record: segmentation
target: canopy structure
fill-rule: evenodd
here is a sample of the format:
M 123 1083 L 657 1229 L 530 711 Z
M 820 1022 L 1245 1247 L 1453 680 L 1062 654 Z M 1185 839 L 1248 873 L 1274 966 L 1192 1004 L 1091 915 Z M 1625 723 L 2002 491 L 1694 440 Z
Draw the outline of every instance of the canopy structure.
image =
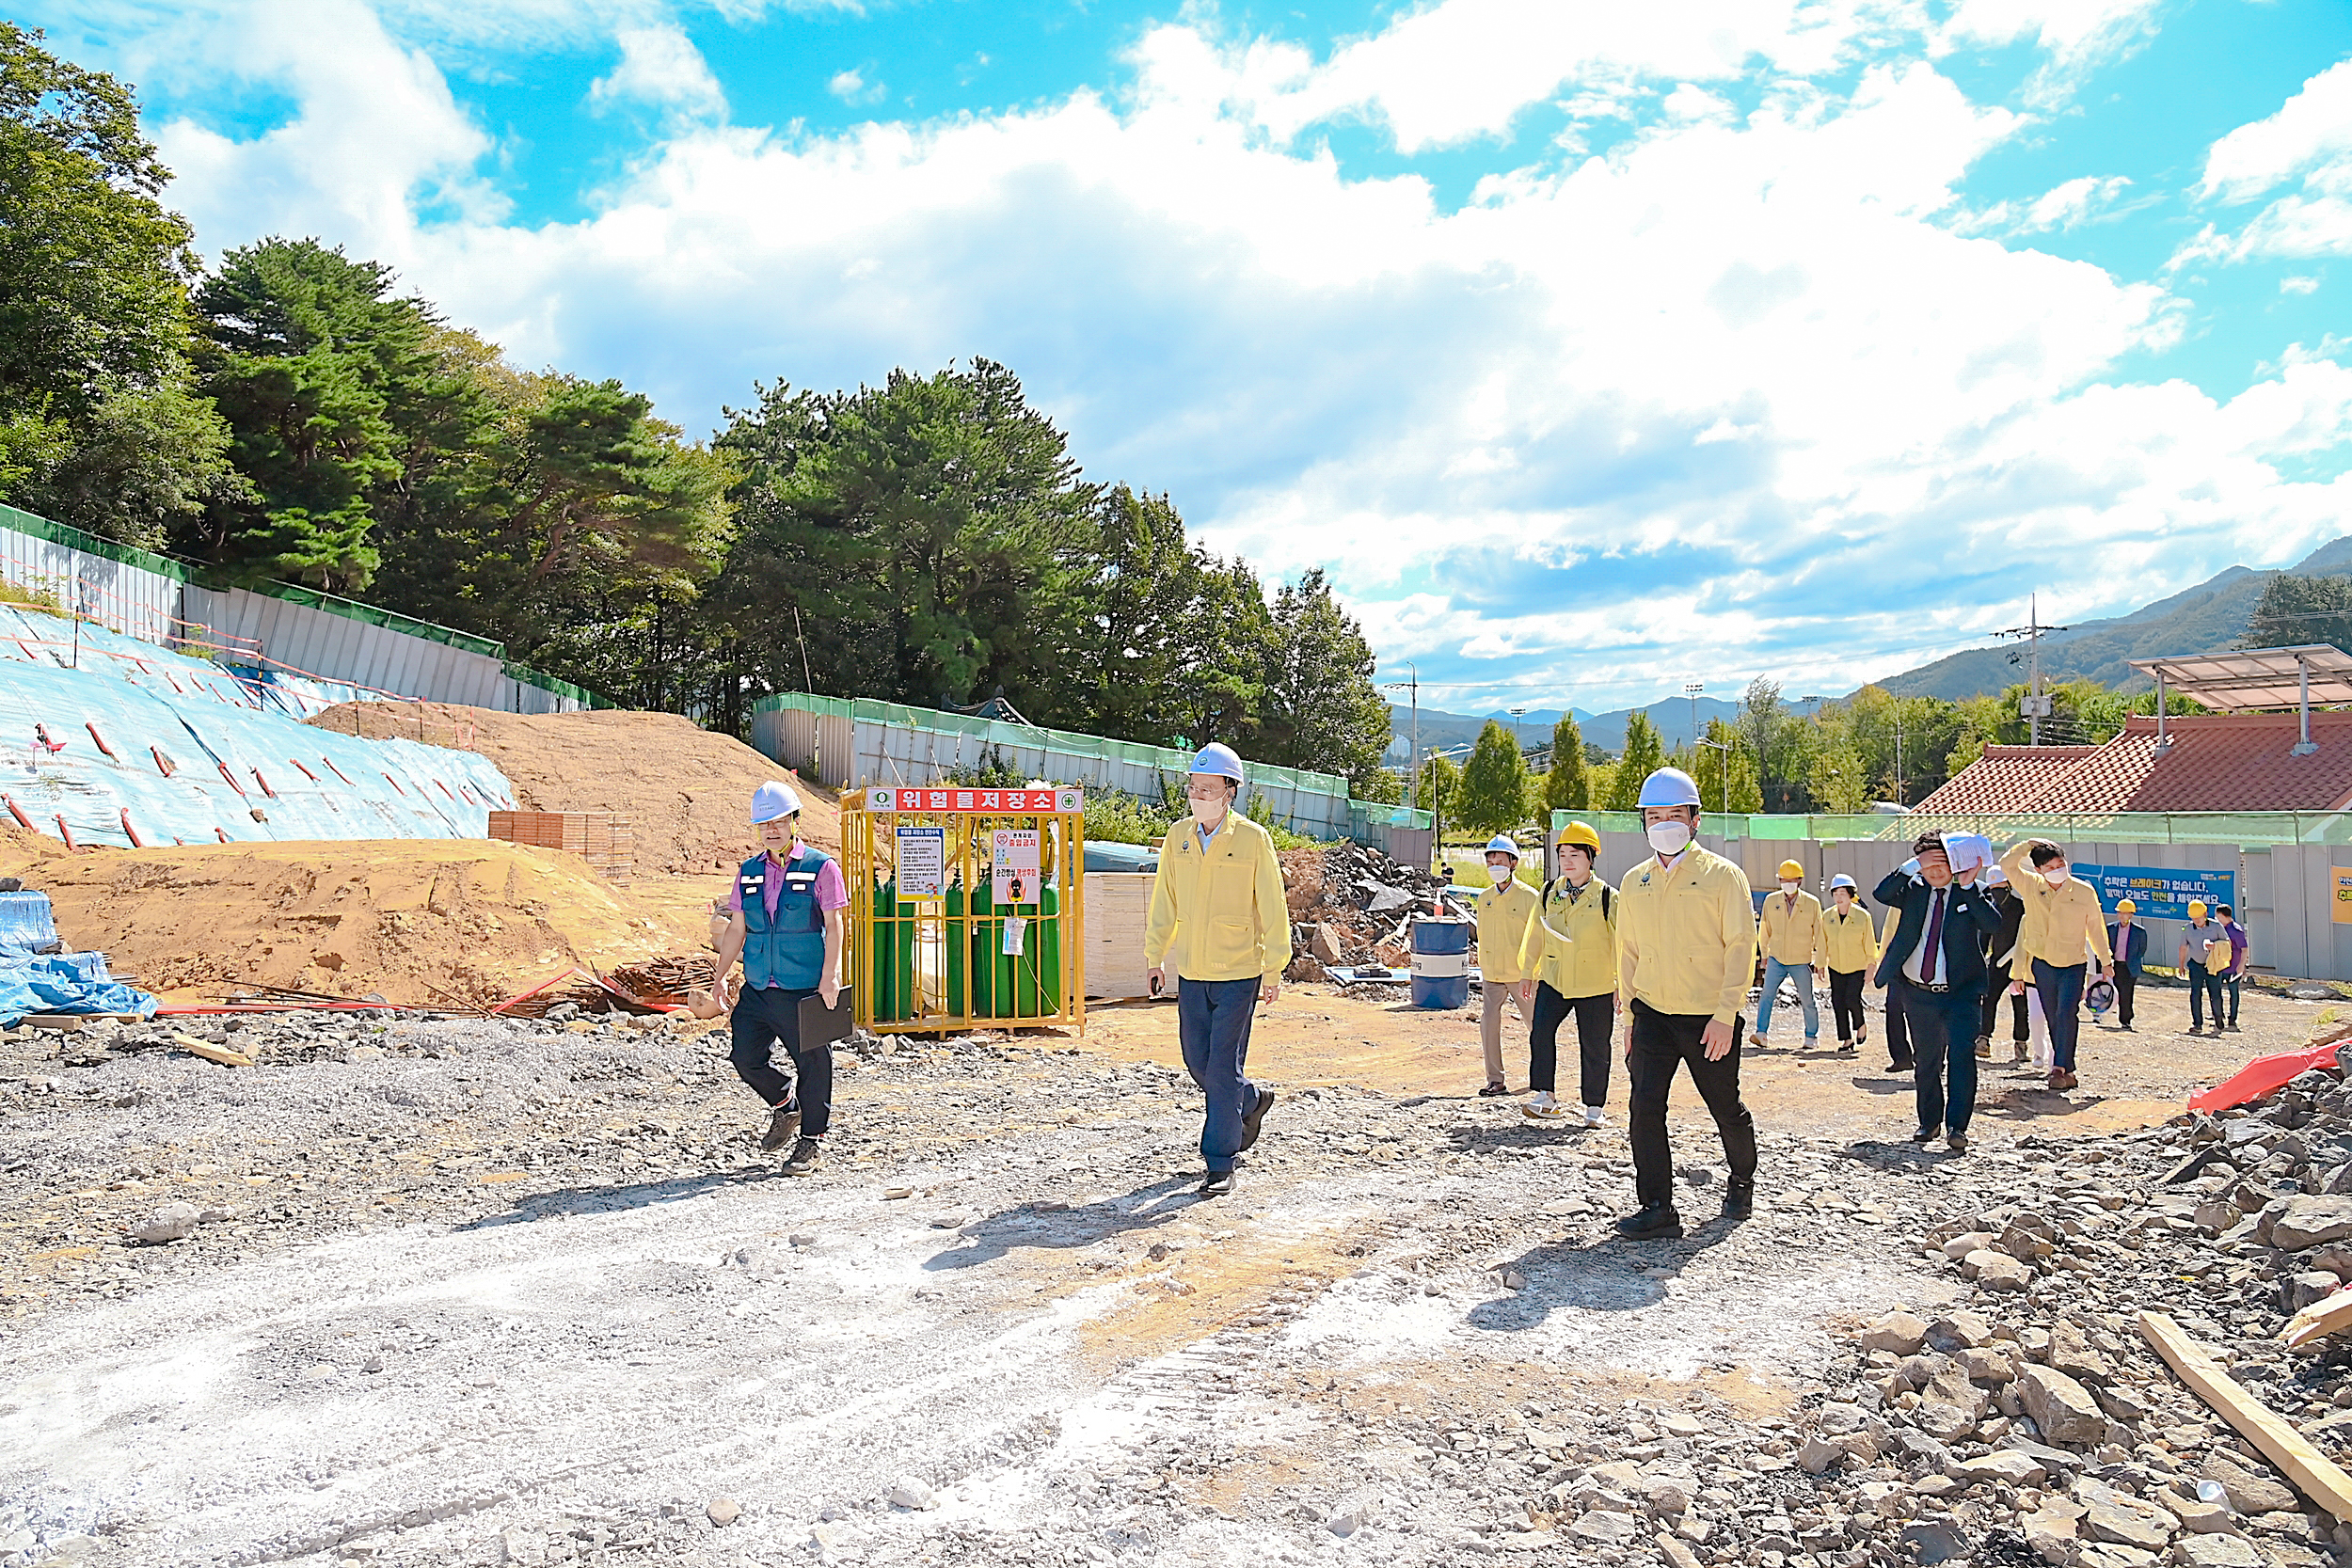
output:
M 2301 716 L 2301 737 L 2293 754 L 2308 755 L 2318 750 L 2310 737 L 2309 712 L 2314 701 L 2324 706 L 2352 704 L 2352 656 L 2330 644 L 2312 644 L 2130 661 L 2133 668 L 2150 675 L 2156 685 L 2159 749 L 2166 745 L 2165 698 L 2168 686 L 2216 711 L 2232 712 L 2296 708 Z

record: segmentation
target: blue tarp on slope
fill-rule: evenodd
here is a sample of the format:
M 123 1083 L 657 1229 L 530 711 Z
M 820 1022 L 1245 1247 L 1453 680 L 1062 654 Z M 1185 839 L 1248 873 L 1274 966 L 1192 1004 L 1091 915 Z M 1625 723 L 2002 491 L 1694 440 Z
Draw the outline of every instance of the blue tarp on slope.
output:
M 0 805 L 39 832 L 89 845 L 163 844 L 332 839 L 487 837 L 487 813 L 515 808 L 514 788 L 493 764 L 477 753 L 401 740 L 360 740 L 240 703 L 250 698 L 233 674 L 143 645 L 149 666 L 132 673 L 127 660 L 86 658 L 80 670 L 32 660 L 0 662 Z

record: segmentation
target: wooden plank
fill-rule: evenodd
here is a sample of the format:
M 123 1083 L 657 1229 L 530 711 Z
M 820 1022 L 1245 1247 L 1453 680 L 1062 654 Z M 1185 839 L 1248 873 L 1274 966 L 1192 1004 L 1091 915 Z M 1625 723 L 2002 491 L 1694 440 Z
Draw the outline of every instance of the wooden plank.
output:
M 2352 1521 L 2352 1477 L 2323 1456 L 2295 1427 L 2265 1406 L 2233 1378 L 2212 1353 L 2184 1333 L 2167 1314 L 2143 1309 L 2137 1319 L 2139 1329 L 2177 1374 L 2290 1479 L 2305 1496 L 2342 1522 Z
M 235 1051 L 205 1041 L 185 1034 L 176 1034 L 171 1037 L 177 1047 L 205 1059 L 229 1067 L 248 1067 L 253 1065 L 252 1058 Z
M 2308 1347 L 2314 1352 L 2328 1348 L 2312 1342 L 2352 1327 L 2352 1290 L 2344 1290 L 2326 1297 L 2296 1313 L 2280 1331 L 2280 1338 L 2291 1348 Z

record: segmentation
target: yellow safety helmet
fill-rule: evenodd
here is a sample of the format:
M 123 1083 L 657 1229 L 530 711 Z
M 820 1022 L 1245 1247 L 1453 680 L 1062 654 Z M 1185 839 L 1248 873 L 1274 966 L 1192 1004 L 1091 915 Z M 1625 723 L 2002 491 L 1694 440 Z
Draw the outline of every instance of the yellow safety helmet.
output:
M 2203 917 L 2208 913 L 2208 907 L 2202 900 L 2191 900 L 2187 906 L 2188 914 L 2192 920 Z
M 1557 842 L 1559 847 L 1573 846 L 1586 847 L 1597 860 L 1601 847 L 1598 833 L 1589 823 L 1575 819 L 1561 830 Z
M 1788 859 L 1781 863 L 1778 868 L 1778 878 L 1786 879 L 1802 879 L 1805 870 L 1801 863 L 1793 859 Z
M 2116 913 L 2127 915 L 2136 913 L 2137 906 L 2133 899 L 2127 897 L 2119 900 L 2116 906 Z

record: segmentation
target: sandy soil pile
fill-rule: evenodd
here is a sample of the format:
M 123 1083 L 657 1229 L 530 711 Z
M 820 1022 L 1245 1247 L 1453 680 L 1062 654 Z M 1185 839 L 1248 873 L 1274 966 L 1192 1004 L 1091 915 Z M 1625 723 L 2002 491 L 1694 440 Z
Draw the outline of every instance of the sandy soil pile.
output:
M 576 855 L 489 841 L 389 840 L 205 846 L 72 853 L 54 842 L 16 834 L 0 843 L 0 871 L 51 895 L 60 934 L 73 948 L 104 950 L 114 972 L 135 975 L 143 990 L 213 996 L 229 982 L 256 982 L 349 997 L 376 993 L 391 1001 L 431 1006 L 502 1000 L 573 965 L 603 969 L 699 948 L 704 927 L 602 880 Z
M 705 730 L 680 715 L 615 710 L 526 717 L 451 704 L 402 705 L 397 733 L 405 737 L 477 752 L 496 764 L 515 784 L 521 809 L 535 811 L 612 810 L 632 817 L 637 875 L 683 876 L 726 870 L 749 853 L 748 800 L 760 782 L 785 776 L 785 769 L 732 737 Z M 807 841 L 830 851 L 840 846 L 835 795 L 805 781 L 795 785 L 805 802 L 801 832 Z M 326 710 L 309 722 L 343 733 L 389 734 L 386 704 L 348 704 Z

